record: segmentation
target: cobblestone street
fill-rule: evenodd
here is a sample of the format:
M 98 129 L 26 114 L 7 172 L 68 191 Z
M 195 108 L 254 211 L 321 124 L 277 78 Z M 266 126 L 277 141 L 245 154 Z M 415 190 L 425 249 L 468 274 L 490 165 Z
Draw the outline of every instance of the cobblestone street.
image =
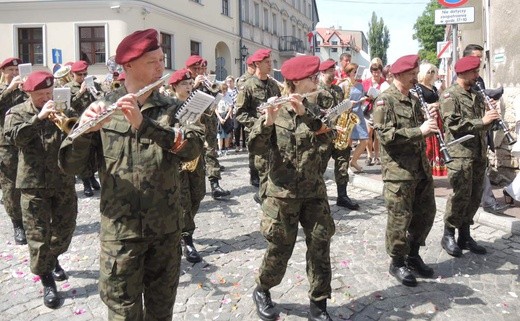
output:
M 331 208 L 336 225 L 336 233 L 332 240 L 331 258 L 333 267 L 332 298 L 329 302 L 329 311 L 335 320 L 520 320 L 520 236 L 479 224 L 473 225 L 473 236 L 488 249 L 488 255 L 480 256 L 464 251 L 462 258 L 454 258 L 445 253 L 440 246 L 444 206 L 439 206 L 434 226 L 421 253 L 425 262 L 433 267 L 436 273 L 433 279 L 421 279 L 418 287 L 410 288 L 400 285 L 388 273 L 389 257 L 385 254 L 384 237 L 386 221 L 384 202 L 380 194 L 349 186 L 349 196 L 359 202 L 361 207 L 359 211 L 349 211 L 335 206 L 336 190 L 334 182 L 328 178 L 327 183 Z M 183 260 L 180 282 L 174 312 L 174 320 L 258 320 L 251 294 L 255 285 L 254 278 L 261 261 L 266 244 L 259 230 L 260 208 L 253 200 L 254 187 L 250 186 L 246 153 L 233 153 L 219 159 L 226 168 L 222 175 L 221 187 L 231 190 L 232 197 L 225 201 L 215 201 L 207 194 L 196 217 L 197 229 L 194 235 L 195 243 L 204 258 L 203 262 L 192 265 Z M 80 200 L 77 227 L 69 251 L 60 257 L 60 262 L 69 275 L 69 280 L 57 284 L 64 301 L 63 306 L 56 310 L 51 310 L 43 306 L 40 281 L 29 271 L 29 259 L 27 247 L 14 245 L 10 221 L 2 208 L 0 228 L 0 287 L 0 320 L 106 320 L 106 308 L 99 298 L 97 289 L 99 241 L 99 192 L 93 198 L 83 198 L 82 185 L 76 184 Z M 305 241 L 301 230 L 283 283 L 271 290 L 272 297 L 281 313 L 280 320 L 307 320 L 308 302 L 308 283 L 305 270 Z

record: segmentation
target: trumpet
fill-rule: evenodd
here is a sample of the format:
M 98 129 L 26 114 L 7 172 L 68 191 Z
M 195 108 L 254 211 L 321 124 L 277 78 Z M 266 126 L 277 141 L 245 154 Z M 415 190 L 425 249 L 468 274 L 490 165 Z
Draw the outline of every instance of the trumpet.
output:
M 102 94 L 97 90 L 95 86 L 94 77 L 92 76 L 86 76 L 84 80 L 88 91 L 97 99 L 101 98 Z
M 268 101 L 263 103 L 259 106 L 257 108 L 258 111 L 263 111 L 270 107 L 277 105 L 284 104 L 290 102 L 292 98 L 291 96 L 286 96 L 288 97 L 279 97 L 271 101 Z M 325 92 L 327 90 L 322 89 L 304 94 L 301 95 L 302 98 L 305 98 L 320 94 L 321 93 Z
M 512 136 L 507 126 L 504 122 L 501 116 L 500 118 L 496 120 L 496 121 L 503 131 L 506 138 L 508 142 L 508 146 L 513 144 L 517 142 L 516 141 Z M 491 103 L 489 96 L 487 96 L 481 84 L 480 84 L 477 80 L 476 85 L 480 94 L 482 95 L 485 100 L 488 109 L 494 109 Z
M 54 72 L 53 76 L 56 80 L 58 84 L 58 86 L 62 87 L 73 80 L 70 72 L 72 67 L 68 66 L 62 66 L 55 72 Z
M 68 137 L 74 139 L 80 136 L 85 133 L 92 128 L 96 126 L 101 122 L 113 114 L 117 109 L 117 103 L 114 103 L 107 107 L 105 111 L 101 113 L 94 118 L 91 119 L 80 126 L 74 128 Z M 143 95 L 165 81 L 171 75 L 168 73 L 160 78 L 160 79 L 142 88 L 134 94 L 138 97 Z
M 214 94 L 220 92 L 219 84 L 215 83 L 215 79 L 216 75 L 212 74 L 213 75 L 203 75 L 203 84 L 206 88 L 209 91 Z
M 78 117 L 67 117 L 64 112 L 66 108 L 66 101 L 55 101 L 56 105 L 56 112 L 50 114 L 48 117 L 60 130 L 66 134 L 70 134 L 69 133 L 78 121 Z

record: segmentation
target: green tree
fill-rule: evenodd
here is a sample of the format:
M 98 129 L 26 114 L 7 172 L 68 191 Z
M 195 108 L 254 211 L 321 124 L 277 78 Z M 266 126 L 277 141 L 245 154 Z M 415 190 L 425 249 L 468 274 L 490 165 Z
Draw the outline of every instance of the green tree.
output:
M 390 40 L 390 36 L 388 28 L 384 23 L 383 19 L 381 17 L 378 21 L 377 15 L 373 12 L 371 20 L 369 23 L 368 40 L 370 49 L 370 53 L 371 59 L 377 57 L 381 58 L 384 66 L 387 62 L 387 50 L 389 46 Z
M 435 10 L 441 8 L 441 6 L 437 0 L 432 0 L 427 5 L 421 16 L 419 17 L 414 25 L 415 32 L 413 36 L 413 40 L 418 40 L 420 46 L 419 55 L 423 61 L 425 60 L 435 65 L 438 65 L 438 61 L 436 52 L 437 50 L 437 41 L 444 41 L 445 27 L 442 25 L 434 25 Z

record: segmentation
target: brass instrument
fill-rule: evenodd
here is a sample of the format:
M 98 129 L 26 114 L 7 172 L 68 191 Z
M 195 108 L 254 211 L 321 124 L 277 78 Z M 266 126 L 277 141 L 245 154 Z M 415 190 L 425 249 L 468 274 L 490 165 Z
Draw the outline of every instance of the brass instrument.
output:
M 181 171 L 183 171 L 194 172 L 197 167 L 200 157 L 200 155 L 194 159 L 190 161 L 185 162 L 181 162 Z
M 336 149 L 340 150 L 344 150 L 349 147 L 349 140 L 355 125 L 361 123 L 359 118 L 351 109 L 341 114 L 336 123 L 335 126 L 341 128 L 333 142 Z
M 278 97 L 275 99 L 263 103 L 259 106 L 257 108 L 258 111 L 263 111 L 270 107 L 277 105 L 288 103 L 290 102 L 292 98 L 291 96 L 286 96 L 288 97 Z M 322 89 L 304 94 L 301 95 L 302 98 L 305 98 L 320 94 L 326 91 L 325 89 Z
M 61 66 L 53 75 L 57 82 L 57 86 L 62 87 L 73 80 L 72 77 L 70 70 L 71 72 L 71 67 L 69 66 Z
M 113 80 L 115 81 L 112 81 L 111 86 L 111 90 L 113 91 L 119 89 L 121 85 L 121 82 L 117 80 Z
M 208 75 L 203 75 L 203 81 L 202 83 L 207 90 L 213 94 L 216 94 L 220 92 L 220 86 L 216 83 L 215 82 L 216 75 L 212 74 Z
M 54 122 L 57 127 L 63 132 L 67 134 L 70 132 L 78 120 L 78 117 L 67 117 L 64 112 L 67 107 L 67 102 L 70 101 L 70 88 L 55 88 L 53 91 L 53 98 L 56 105 L 56 112 L 50 114 L 49 119 Z

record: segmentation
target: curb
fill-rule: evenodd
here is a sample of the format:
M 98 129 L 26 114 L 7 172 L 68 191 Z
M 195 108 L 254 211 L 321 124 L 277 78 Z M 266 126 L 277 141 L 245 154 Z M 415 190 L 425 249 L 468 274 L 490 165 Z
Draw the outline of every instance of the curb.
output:
M 520 220 L 516 218 L 507 216 L 496 215 L 486 212 L 480 207 L 474 217 L 474 221 L 480 224 L 488 226 L 502 231 L 508 233 L 516 235 L 520 235 Z M 349 181 L 352 186 L 382 195 L 383 187 L 383 182 L 361 175 L 356 175 L 349 171 Z M 443 212 L 446 206 L 447 200 L 445 197 L 435 197 L 437 209 Z

